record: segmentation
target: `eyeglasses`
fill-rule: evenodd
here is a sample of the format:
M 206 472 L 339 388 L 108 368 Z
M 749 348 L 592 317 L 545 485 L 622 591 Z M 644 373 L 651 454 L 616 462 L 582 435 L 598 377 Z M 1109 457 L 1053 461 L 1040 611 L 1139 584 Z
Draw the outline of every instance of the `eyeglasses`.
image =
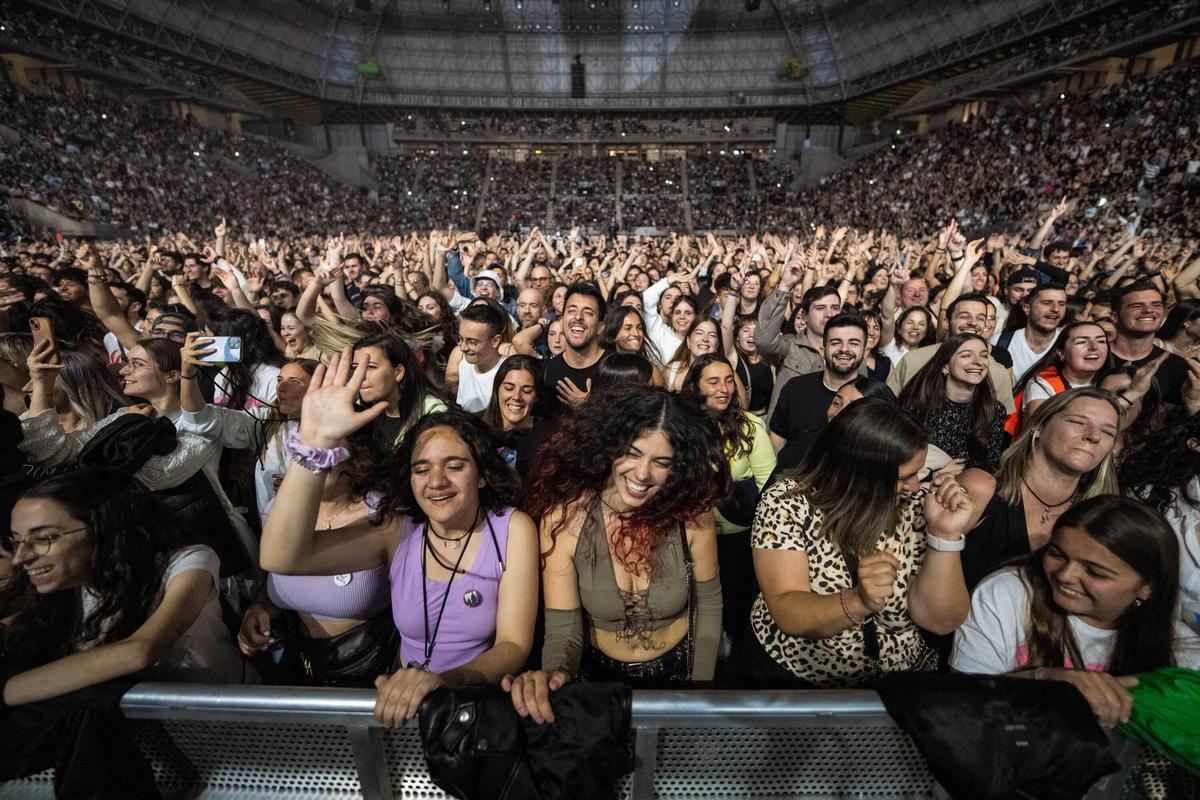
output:
M 156 328 L 151 330 L 151 335 L 156 338 L 164 338 L 175 342 L 182 343 L 186 341 L 186 333 L 179 331 L 169 331 L 165 329 Z
M 44 556 L 49 554 L 55 542 L 64 536 L 86 530 L 86 526 L 72 530 L 49 534 L 42 534 L 20 538 L 10 535 L 3 537 L 2 541 L 4 548 L 14 555 L 21 546 L 27 546 L 36 556 Z

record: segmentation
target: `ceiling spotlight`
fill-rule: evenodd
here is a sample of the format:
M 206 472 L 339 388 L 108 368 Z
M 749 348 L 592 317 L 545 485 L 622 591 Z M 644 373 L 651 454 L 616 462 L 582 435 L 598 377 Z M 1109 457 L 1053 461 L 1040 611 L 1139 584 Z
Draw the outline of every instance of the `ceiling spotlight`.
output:
M 483 0 L 483 8 L 484 12 L 492 12 L 492 4 L 491 0 Z
M 634 11 L 640 9 L 640 0 L 632 0 L 631 7 Z
M 897 129 L 896 131 L 896 135 L 901 135 L 902 133 L 901 129 Z
M 515 0 L 515 8 L 518 10 L 523 10 L 524 4 L 523 0 Z
M 236 157 L 240 157 L 240 151 L 234 151 L 234 156 Z
M 107 119 L 107 115 L 106 113 L 102 113 L 101 116 L 101 118 L 106 120 Z
M 441 8 L 443 12 L 449 12 L 451 4 L 450 5 L 450 0 L 442 0 L 441 4 Z
M 193 155 L 194 157 L 198 157 L 200 156 L 200 152 L 198 151 L 193 151 Z
M 1065 99 L 1066 96 L 1065 93 L 1061 93 L 1060 95 L 1060 99 Z

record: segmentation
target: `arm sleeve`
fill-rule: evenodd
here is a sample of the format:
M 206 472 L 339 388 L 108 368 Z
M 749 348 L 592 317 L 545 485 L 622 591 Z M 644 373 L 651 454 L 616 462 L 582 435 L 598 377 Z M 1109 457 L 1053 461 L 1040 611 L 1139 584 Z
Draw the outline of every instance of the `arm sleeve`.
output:
M 1068 281 L 1070 276 L 1070 272 L 1054 266 L 1044 261 L 1039 260 L 1034 266 L 1035 269 L 1049 278 L 1053 283 L 1065 285 Z
M 764 354 L 777 358 L 785 357 L 792 339 L 781 332 L 787 296 L 783 291 L 777 289 L 764 300 L 759 312 L 759 319 L 755 339 L 757 348 Z
M 966 620 L 955 633 L 950 665 L 954 670 L 967 673 L 997 675 L 1014 671 L 1024 666 L 1026 659 L 1021 657 L 1021 637 L 1018 629 L 1023 625 L 1025 596 L 1019 576 L 1012 569 L 992 575 L 977 587 L 972 595 L 970 611 Z
M 469 280 L 464 273 L 463 265 L 457 250 L 449 250 L 447 257 L 447 272 L 448 276 L 456 288 L 458 293 L 467 298 L 473 297 Z
M 713 680 L 718 650 L 721 637 L 722 613 L 722 597 L 719 576 L 709 580 L 696 582 L 697 616 L 697 629 L 694 634 L 693 681 L 708 682 Z
M 749 459 L 752 472 L 759 491 L 762 490 L 777 464 L 777 457 L 764 425 L 755 416 L 753 420 L 754 432 L 754 439 Z
M 670 285 L 669 279 L 664 277 L 648 287 L 643 294 L 643 308 L 649 309 L 649 313 L 643 315 L 646 317 L 656 316 L 658 303 L 662 295 Z
M 545 636 L 542 651 L 541 668 L 547 671 L 561 670 L 567 673 L 573 678 L 578 674 L 582 656 L 583 634 L 583 613 L 581 608 L 565 610 L 547 608 L 544 613 L 545 625 Z
M 258 415 L 242 411 L 218 407 L 209 404 L 197 412 L 182 411 L 176 430 L 183 432 L 189 432 L 219 443 L 225 447 L 257 449 L 260 445 L 259 439 L 262 421 Z
M 84 445 L 109 420 L 106 419 L 86 430 L 68 433 L 62 428 L 54 409 L 48 409 L 37 415 L 21 419 L 23 437 L 19 447 L 28 457 L 33 464 L 44 466 L 53 466 L 75 462 Z

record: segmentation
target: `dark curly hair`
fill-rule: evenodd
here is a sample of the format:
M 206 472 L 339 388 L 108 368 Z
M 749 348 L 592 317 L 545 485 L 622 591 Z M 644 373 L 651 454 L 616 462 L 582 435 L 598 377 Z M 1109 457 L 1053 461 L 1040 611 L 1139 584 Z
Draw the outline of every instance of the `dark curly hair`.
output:
M 1188 441 L 1200 438 L 1200 412 L 1189 417 L 1148 433 L 1140 439 L 1133 440 L 1133 446 L 1126 451 L 1118 468 L 1119 484 L 1162 513 L 1181 500 L 1194 504 L 1200 504 L 1200 497 L 1191 497 L 1187 491 L 1192 478 L 1200 473 L 1200 455 L 1189 446 Z
M 451 409 L 423 416 L 405 435 L 395 455 L 395 478 L 392 492 L 385 492 L 379 511 L 384 514 L 407 514 L 420 524 L 426 519 L 411 488 L 411 463 L 415 453 L 416 444 L 425 433 L 437 428 L 450 428 L 468 446 L 480 477 L 485 482 L 479 493 L 481 507 L 494 513 L 517 505 L 519 490 L 518 478 L 498 451 L 500 444 L 489 426 L 476 416 L 460 409 Z
M 63 656 L 81 643 L 103 638 L 107 642 L 120 641 L 132 635 L 149 617 L 158 604 L 164 574 L 173 552 L 195 539 L 182 531 L 178 520 L 171 516 L 156 497 L 129 473 L 109 468 L 86 468 L 50 478 L 26 490 L 21 499 L 44 499 L 63 505 L 71 516 L 85 524 L 93 545 L 89 590 L 98 597 L 98 605 L 86 621 L 82 617 L 78 590 L 39 595 L 22 569 L 17 571 L 5 591 L 23 599 L 21 610 L 7 630 L 3 649 L 6 658 L 25 665 Z
M 614 461 L 623 456 L 636 438 L 650 431 L 663 431 L 674 452 L 671 474 L 653 500 L 623 515 L 618 535 L 631 541 L 629 552 L 621 561 L 632 573 L 644 573 L 658 544 L 682 524 L 721 504 L 731 493 L 732 483 L 722 438 L 715 421 L 702 409 L 661 388 L 641 385 L 614 386 L 599 402 L 586 402 L 579 410 L 565 415 L 559 428 L 541 443 L 526 498 L 525 509 L 535 518 L 544 517 L 554 509 L 568 509 L 589 503 L 599 496 L 610 478 Z M 571 515 L 565 513 L 550 533 L 554 542 Z
M 709 411 L 718 424 L 731 461 L 743 455 L 748 455 L 753 447 L 754 433 L 754 426 L 742 409 L 738 393 L 735 388 L 728 407 L 721 413 Z M 700 382 L 704 370 L 713 364 L 723 364 L 733 372 L 736 380 L 736 372 L 725 356 L 718 354 L 705 354 L 695 359 L 684 378 L 680 393 L 681 398 L 702 408 L 706 408 L 705 400 L 700 390 Z

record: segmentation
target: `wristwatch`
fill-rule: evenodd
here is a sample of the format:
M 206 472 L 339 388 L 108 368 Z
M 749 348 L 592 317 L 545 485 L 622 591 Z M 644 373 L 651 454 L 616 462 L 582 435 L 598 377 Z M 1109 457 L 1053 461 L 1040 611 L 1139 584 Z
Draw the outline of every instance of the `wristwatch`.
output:
M 926 538 L 926 543 L 927 547 L 944 552 L 956 552 L 964 550 L 965 546 L 965 536 L 955 540 L 950 540 L 927 533 Z

